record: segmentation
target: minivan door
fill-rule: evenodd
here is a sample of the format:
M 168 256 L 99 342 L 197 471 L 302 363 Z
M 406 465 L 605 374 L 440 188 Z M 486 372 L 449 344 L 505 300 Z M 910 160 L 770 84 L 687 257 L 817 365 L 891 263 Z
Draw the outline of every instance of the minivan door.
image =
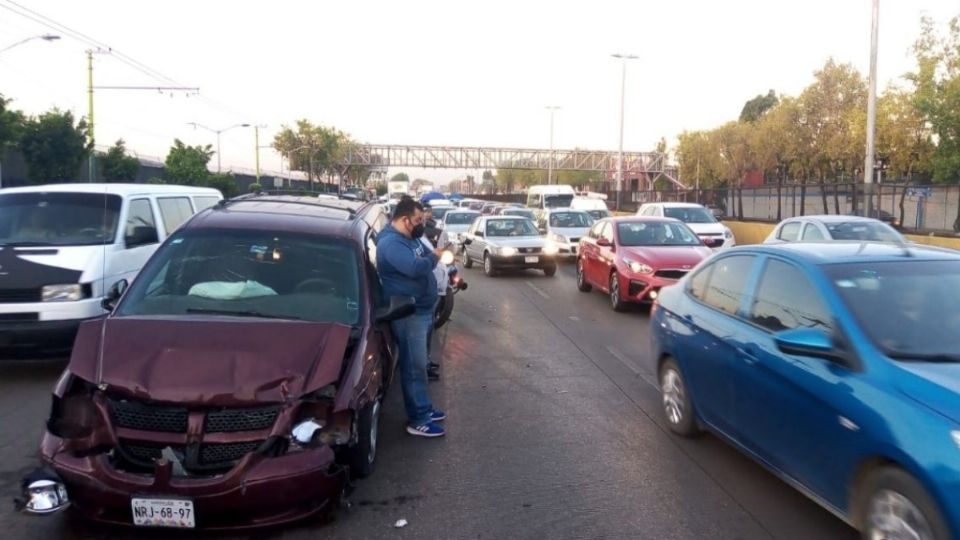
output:
M 124 279 L 131 282 L 159 246 L 160 236 L 153 206 L 149 197 L 131 199 L 129 202 L 120 245 L 108 262 L 108 270 L 105 274 L 111 283 Z

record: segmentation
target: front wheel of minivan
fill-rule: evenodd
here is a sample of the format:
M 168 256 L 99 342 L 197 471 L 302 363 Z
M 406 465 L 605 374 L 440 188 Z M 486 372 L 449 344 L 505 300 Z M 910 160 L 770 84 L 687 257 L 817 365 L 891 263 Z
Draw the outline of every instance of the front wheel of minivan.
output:
M 376 462 L 380 414 L 382 399 L 379 395 L 375 400 L 365 406 L 358 414 L 357 423 L 358 442 L 349 449 L 349 461 L 351 476 L 355 478 L 366 478 L 373 473 Z

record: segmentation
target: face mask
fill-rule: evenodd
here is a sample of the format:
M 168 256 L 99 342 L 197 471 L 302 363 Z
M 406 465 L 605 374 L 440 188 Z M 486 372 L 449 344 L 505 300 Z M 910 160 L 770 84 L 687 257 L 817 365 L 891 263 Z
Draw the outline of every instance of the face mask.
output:
M 425 232 L 425 226 L 422 222 L 421 224 L 416 225 L 412 228 L 411 233 L 412 238 L 417 239 L 421 238 Z

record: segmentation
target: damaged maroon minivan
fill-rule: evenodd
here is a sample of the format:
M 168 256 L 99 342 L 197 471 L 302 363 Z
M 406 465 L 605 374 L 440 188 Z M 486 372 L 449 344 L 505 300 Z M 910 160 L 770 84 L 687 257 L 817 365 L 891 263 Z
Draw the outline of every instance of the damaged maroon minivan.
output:
M 194 217 L 165 242 L 126 291 L 124 281 L 117 284 L 104 302 L 113 311 L 107 318 L 82 324 L 70 362 L 54 391 L 52 410 L 40 448 L 44 466 L 24 480 L 24 510 L 47 514 L 69 505 L 82 516 L 101 522 L 139 526 L 226 529 L 280 524 L 309 517 L 339 503 L 350 478 L 370 475 L 375 463 L 380 405 L 395 368 L 395 351 L 385 322 L 413 313 L 412 298 L 381 299 L 376 269 L 375 235 L 387 222 L 378 204 L 254 194 L 227 201 Z

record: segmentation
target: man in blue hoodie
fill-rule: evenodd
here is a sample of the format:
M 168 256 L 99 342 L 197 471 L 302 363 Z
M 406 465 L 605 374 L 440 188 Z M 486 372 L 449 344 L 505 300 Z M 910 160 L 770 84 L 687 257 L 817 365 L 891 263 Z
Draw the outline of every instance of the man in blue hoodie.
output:
M 433 322 L 433 313 L 438 297 L 436 279 L 433 272 L 446 245 L 430 251 L 420 240 L 425 230 L 423 206 L 410 197 L 403 197 L 397 205 L 391 223 L 379 234 L 377 242 L 377 265 L 385 296 L 412 296 L 416 302 L 416 309 L 414 314 L 391 323 L 391 330 L 398 343 L 401 384 L 408 420 L 407 432 L 415 436 L 438 437 L 445 435 L 444 428 L 437 423 L 447 418 L 444 413 L 434 408 L 427 391 L 428 335 Z

